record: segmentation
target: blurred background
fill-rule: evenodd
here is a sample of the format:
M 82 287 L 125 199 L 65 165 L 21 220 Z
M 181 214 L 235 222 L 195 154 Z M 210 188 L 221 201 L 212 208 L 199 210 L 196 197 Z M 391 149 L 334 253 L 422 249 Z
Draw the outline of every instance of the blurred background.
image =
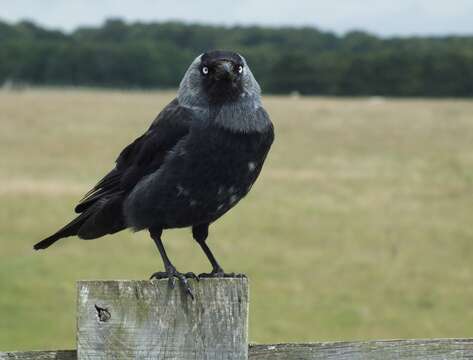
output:
M 471 337 L 473 332 L 473 260 L 473 188 L 473 4 L 470 0 L 436 1 L 418 0 L 316 1 L 163 1 L 159 0 L 111 1 L 19 0 L 0 4 L 0 316 L 0 350 L 75 348 L 75 281 L 81 279 L 144 279 L 163 265 L 148 234 L 124 232 L 95 241 L 64 240 L 42 253 L 33 253 L 32 246 L 71 219 L 74 204 L 110 167 L 121 149 L 142 133 L 160 110 L 173 98 L 180 80 L 190 62 L 203 51 L 218 48 L 237 50 L 246 57 L 265 94 L 264 104 L 275 123 L 277 138 L 261 177 L 249 197 L 212 227 L 209 242 L 226 270 L 247 273 L 251 281 L 250 340 L 262 343 L 385 338 Z M 208 272 L 208 264 L 186 229 L 165 232 L 165 244 L 177 267 L 185 271 Z

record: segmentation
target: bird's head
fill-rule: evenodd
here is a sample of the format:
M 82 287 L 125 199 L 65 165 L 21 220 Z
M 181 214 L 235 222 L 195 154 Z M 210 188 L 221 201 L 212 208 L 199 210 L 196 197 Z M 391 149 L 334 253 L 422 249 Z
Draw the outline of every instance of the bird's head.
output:
M 242 98 L 253 97 L 259 99 L 260 93 L 260 88 L 243 57 L 237 53 L 228 51 L 223 51 L 215 50 L 200 55 L 193 61 L 180 84 L 178 98 L 188 104 L 196 106 L 210 104 L 222 104 L 230 102 L 235 102 Z

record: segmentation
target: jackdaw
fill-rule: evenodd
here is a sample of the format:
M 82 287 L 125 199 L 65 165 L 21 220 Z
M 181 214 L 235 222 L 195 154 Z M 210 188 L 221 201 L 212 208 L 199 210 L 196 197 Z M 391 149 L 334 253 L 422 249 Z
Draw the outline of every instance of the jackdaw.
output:
M 169 286 L 173 288 L 177 277 L 189 295 L 193 297 L 187 277 L 197 278 L 195 274 L 178 272 L 167 256 L 161 238 L 164 229 L 191 227 L 193 236 L 204 252 L 212 266 L 212 272 L 200 276 L 222 277 L 226 275 L 206 243 L 209 225 L 235 206 L 250 190 L 260 172 L 274 138 L 273 125 L 261 102 L 261 90 L 245 59 L 237 53 L 226 51 L 211 51 L 200 55 L 193 61 L 181 81 L 176 98 L 163 109 L 145 133 L 122 150 L 117 159 L 115 167 L 88 192 L 75 208 L 77 217 L 54 234 L 34 245 L 34 250 L 45 249 L 60 239 L 76 235 L 82 239 L 94 239 L 129 228 L 136 231 L 148 229 L 162 257 L 165 271 L 154 273 L 151 278 L 169 278 Z

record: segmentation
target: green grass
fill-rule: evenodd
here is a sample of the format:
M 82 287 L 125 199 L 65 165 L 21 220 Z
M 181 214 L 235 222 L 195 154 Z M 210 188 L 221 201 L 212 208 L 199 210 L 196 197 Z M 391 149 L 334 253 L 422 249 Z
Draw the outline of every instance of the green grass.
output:
M 473 226 L 473 101 L 390 100 L 266 97 L 265 104 L 275 123 L 277 138 L 261 177 L 247 198 L 211 228 L 210 244 L 227 271 L 247 272 L 251 281 L 250 339 L 257 342 L 309 341 L 384 338 L 467 337 L 473 333 Z M 66 90 L 41 89 L 22 92 L 1 92 L 0 98 L 0 350 L 71 348 L 75 346 L 75 281 L 79 279 L 142 279 L 161 268 L 161 260 L 147 234 L 125 232 L 95 241 L 64 240 L 45 252 L 33 253 L 32 245 L 71 219 L 73 205 L 111 166 L 120 149 L 142 133 L 156 114 L 172 97 L 173 93 Z M 206 272 L 210 267 L 187 230 L 165 232 L 165 242 L 177 266 L 184 271 Z

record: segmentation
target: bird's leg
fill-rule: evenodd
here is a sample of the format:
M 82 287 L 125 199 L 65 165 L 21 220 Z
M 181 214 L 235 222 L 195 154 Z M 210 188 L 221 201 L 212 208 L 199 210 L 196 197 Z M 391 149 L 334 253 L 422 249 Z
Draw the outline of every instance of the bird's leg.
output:
M 198 276 L 202 278 L 209 277 L 232 277 L 239 276 L 232 273 L 227 275 L 217 261 L 210 249 L 206 244 L 206 240 L 208 236 L 208 230 L 209 224 L 203 224 L 201 225 L 197 225 L 192 227 L 192 232 L 194 238 L 201 247 L 208 259 L 212 266 L 212 271 L 209 273 L 203 273 Z
M 212 266 L 212 270 L 211 273 L 203 273 L 198 276 L 200 277 L 225 277 L 225 275 L 224 271 L 215 258 L 210 249 L 207 245 L 205 241 L 203 242 L 198 242 L 202 249 L 206 255 Z
M 165 270 L 164 272 L 157 272 L 151 275 L 150 279 L 158 279 L 169 278 L 168 283 L 170 288 L 173 289 L 175 286 L 176 277 L 178 279 L 186 292 L 193 300 L 194 297 L 191 286 L 188 282 L 187 278 L 193 278 L 198 280 L 198 277 L 193 273 L 185 273 L 185 274 L 178 272 L 174 266 L 169 259 L 163 245 L 161 238 L 162 233 L 162 229 L 150 229 L 150 234 L 156 245 L 159 251 L 164 264 Z

